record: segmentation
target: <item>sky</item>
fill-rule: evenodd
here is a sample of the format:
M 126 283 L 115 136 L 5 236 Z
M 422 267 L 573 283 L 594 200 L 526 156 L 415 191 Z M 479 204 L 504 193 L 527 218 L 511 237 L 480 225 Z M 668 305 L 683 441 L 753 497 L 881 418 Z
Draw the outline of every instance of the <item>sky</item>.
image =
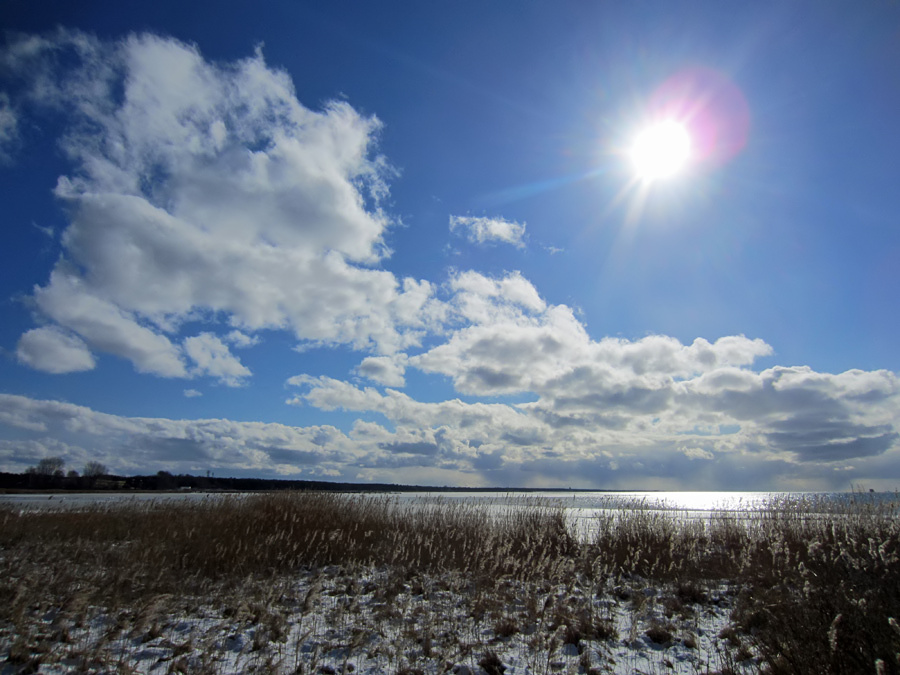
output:
M 119 474 L 183 473 L 430 485 L 722 490 L 900 489 L 900 138 L 900 3 L 515 1 L 399 2 L 111 2 L 6 0 L 0 12 L 0 471 L 21 472 L 44 457 L 60 456 L 72 470 L 97 460 Z M 655 181 L 636 173 L 631 150 L 638 134 L 662 119 L 673 121 L 690 137 L 690 155 L 681 170 Z

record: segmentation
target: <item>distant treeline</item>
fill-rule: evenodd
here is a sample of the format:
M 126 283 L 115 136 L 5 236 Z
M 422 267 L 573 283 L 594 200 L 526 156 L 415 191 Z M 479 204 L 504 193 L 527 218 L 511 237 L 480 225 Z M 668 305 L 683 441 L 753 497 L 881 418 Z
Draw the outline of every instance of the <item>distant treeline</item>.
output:
M 157 490 L 244 491 L 301 490 L 336 491 L 372 491 L 376 492 L 397 491 L 433 490 L 437 488 L 385 484 L 362 484 L 320 481 L 198 476 L 185 474 L 173 475 L 165 470 L 153 475 L 122 476 L 109 474 L 99 476 L 63 475 L 32 473 L 17 474 L 0 472 L 0 489 L 11 490 L 127 490 L 153 491 Z
M 342 482 L 201 476 L 185 474 L 174 475 L 164 470 L 152 475 L 120 476 L 111 474 L 89 475 L 43 473 L 32 471 L 20 474 L 0 472 L 0 490 L 13 491 L 43 490 L 158 491 L 196 490 L 201 491 L 254 491 L 299 490 L 343 492 L 401 492 L 434 491 L 451 492 L 494 491 L 511 492 L 536 490 L 520 488 L 474 488 L 421 486 L 384 483 L 358 483 Z

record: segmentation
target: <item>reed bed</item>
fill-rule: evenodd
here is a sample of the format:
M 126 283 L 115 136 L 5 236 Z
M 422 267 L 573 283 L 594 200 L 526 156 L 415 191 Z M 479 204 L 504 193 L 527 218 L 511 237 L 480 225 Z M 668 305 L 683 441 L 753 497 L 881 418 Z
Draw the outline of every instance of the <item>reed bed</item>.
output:
M 599 515 L 588 536 L 577 536 L 561 505 L 536 500 L 523 507 L 503 509 L 451 500 L 411 503 L 379 496 L 286 492 L 188 502 L 164 501 L 83 509 L 24 512 L 0 508 L 0 655 L 14 672 L 39 672 L 42 663 L 60 663 L 58 644 L 73 659 L 72 631 L 97 616 L 119 617 L 117 631 L 153 640 L 155 620 L 164 615 L 191 615 L 213 606 L 217 615 L 255 625 L 256 654 L 281 654 L 290 634 L 285 616 L 310 616 L 325 607 L 346 653 L 374 649 L 359 632 L 387 634 L 385 625 L 416 625 L 412 648 L 389 660 L 392 672 L 441 672 L 468 658 L 474 672 L 502 672 L 503 648 L 515 642 L 536 660 L 528 672 L 555 672 L 553 655 L 569 644 L 579 672 L 629 672 L 611 664 L 613 645 L 639 638 L 689 649 L 698 636 L 683 628 L 708 608 L 726 604 L 732 620 L 716 641 L 716 658 L 695 659 L 693 673 L 900 673 L 900 532 L 895 504 L 878 504 L 862 495 L 846 503 L 786 500 L 739 519 L 725 513 L 706 520 L 689 520 L 641 508 Z M 98 645 L 80 647 L 82 666 L 87 672 L 116 672 Z M 290 668 L 267 672 L 334 672 L 335 667 L 308 662 L 298 641 Z M 191 647 L 194 659 L 182 672 L 218 672 L 199 644 Z M 616 607 L 650 619 L 625 626 Z

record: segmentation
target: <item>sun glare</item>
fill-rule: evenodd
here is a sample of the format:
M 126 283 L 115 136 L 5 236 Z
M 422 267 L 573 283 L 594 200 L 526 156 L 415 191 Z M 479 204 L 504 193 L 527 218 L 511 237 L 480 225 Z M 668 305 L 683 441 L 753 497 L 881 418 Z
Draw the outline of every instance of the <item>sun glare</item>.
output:
M 657 123 L 641 131 L 635 139 L 630 154 L 633 165 L 638 177 L 645 181 L 651 181 L 672 176 L 684 167 L 691 154 L 691 138 L 683 125 L 673 120 L 666 120 Z

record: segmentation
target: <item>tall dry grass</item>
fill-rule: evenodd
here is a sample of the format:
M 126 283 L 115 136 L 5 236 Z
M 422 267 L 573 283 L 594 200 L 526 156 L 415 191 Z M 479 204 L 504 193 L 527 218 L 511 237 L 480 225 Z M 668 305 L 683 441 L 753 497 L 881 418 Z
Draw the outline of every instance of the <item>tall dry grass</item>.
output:
M 671 609 L 708 600 L 709 590 L 724 580 L 740 592 L 730 641 L 737 659 L 756 653 L 764 673 L 900 673 L 900 535 L 896 507 L 867 500 L 865 494 L 836 508 L 832 502 L 786 501 L 749 515 L 719 514 L 708 520 L 681 520 L 661 512 L 641 508 L 599 516 L 589 538 L 577 537 L 562 508 L 538 501 L 526 507 L 499 509 L 450 500 L 413 504 L 379 496 L 314 493 L 275 493 L 254 496 L 217 498 L 201 502 L 164 502 L 26 513 L 0 508 L 0 623 L 26 629 L 29 618 L 53 608 L 119 607 L 151 602 L 162 595 L 215 598 L 311 570 L 337 567 L 352 578 L 354 569 L 390 570 L 378 592 L 390 601 L 392 585 L 431 588 L 429 579 L 451 575 L 453 591 L 470 597 L 473 620 L 491 619 L 497 636 L 513 635 L 527 624 L 543 625 L 561 640 L 576 642 L 615 638 L 615 631 L 597 608 L 597 596 L 627 593 L 653 583 L 671 588 Z M 566 602 L 547 603 L 548 594 L 562 586 Z
M 161 501 L 72 510 L 20 512 L 7 508 L 0 511 L 0 607 L 15 608 L 24 602 L 58 601 L 73 593 L 86 595 L 91 602 L 126 601 L 145 594 L 204 592 L 212 583 L 242 583 L 248 577 L 278 576 L 306 568 L 331 565 L 377 567 L 387 566 L 418 573 L 462 572 L 473 577 L 546 576 L 575 548 L 561 509 L 536 504 L 499 517 L 480 507 L 454 501 L 417 505 L 376 496 L 284 492 L 244 497 L 226 497 L 197 502 Z
M 809 674 L 900 673 L 900 522 L 897 502 L 886 502 L 858 493 L 842 503 L 816 496 L 777 500 L 755 513 L 717 515 L 707 521 L 679 521 L 659 511 L 639 509 L 600 517 L 595 538 L 587 548 L 594 557 L 593 567 L 610 576 L 639 578 L 675 583 L 683 594 L 704 580 L 726 579 L 741 591 L 734 617 L 740 646 L 751 646 L 770 675 Z

